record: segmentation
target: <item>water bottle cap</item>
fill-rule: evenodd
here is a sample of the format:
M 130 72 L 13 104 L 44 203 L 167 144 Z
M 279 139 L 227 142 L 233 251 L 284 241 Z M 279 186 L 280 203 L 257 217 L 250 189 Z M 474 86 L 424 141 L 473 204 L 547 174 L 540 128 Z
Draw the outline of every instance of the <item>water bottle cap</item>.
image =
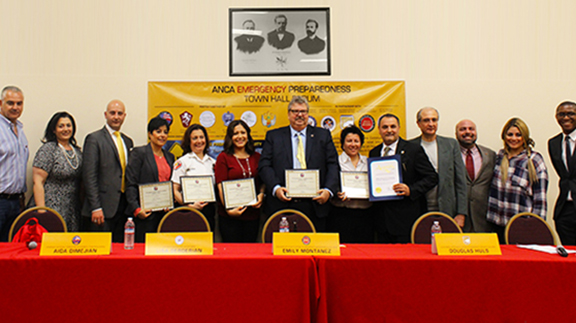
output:
M 434 221 L 434 225 L 439 225 L 439 221 Z
M 132 217 L 128 217 L 128 220 L 131 221 L 134 219 Z
M 286 217 L 282 217 L 282 220 L 286 220 L 287 218 Z

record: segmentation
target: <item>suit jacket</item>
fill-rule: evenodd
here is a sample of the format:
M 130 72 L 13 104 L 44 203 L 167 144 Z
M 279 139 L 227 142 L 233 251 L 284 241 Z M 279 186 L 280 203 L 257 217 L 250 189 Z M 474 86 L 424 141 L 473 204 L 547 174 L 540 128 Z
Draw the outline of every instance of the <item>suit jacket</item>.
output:
M 122 171 L 118 151 L 106 127 L 89 134 L 86 138 L 84 143 L 83 164 L 83 178 L 86 196 L 82 213 L 83 216 L 91 216 L 91 212 L 96 209 L 102 208 L 105 218 L 112 218 L 116 214 L 121 196 Z M 122 133 L 121 135 L 127 149 L 126 153 L 129 157 L 133 144 L 132 139 Z
M 548 148 L 551 161 L 555 170 L 559 177 L 559 184 L 560 192 L 554 208 L 554 218 L 556 219 L 560 214 L 568 196 L 568 192 L 572 192 L 573 203 L 576 208 L 576 158 L 571 158 L 570 161 L 569 170 L 567 170 L 562 158 L 562 145 L 564 144 L 562 132 L 548 141 Z
M 439 136 L 438 135 L 436 140 L 438 149 L 438 175 L 439 179 L 438 186 L 438 201 L 439 211 L 454 217 L 459 214 L 468 215 L 467 190 L 466 180 L 467 176 L 467 172 L 463 161 L 459 144 L 455 139 Z M 421 143 L 421 136 L 410 141 L 420 145 Z
M 312 54 L 317 54 L 321 52 L 325 49 L 326 43 L 325 41 L 317 37 L 311 39 L 308 37 L 306 37 L 298 41 L 298 46 L 300 50 L 304 53 L 309 55 Z
M 267 132 L 258 168 L 259 176 L 266 187 L 267 197 L 265 201 L 264 210 L 268 216 L 281 209 L 285 208 L 286 204 L 282 202 L 276 197 L 272 195 L 273 188 L 277 185 L 285 188 L 285 169 L 293 169 L 292 140 L 289 126 L 272 130 Z M 333 143 L 331 133 L 323 128 L 308 126 L 306 132 L 306 163 L 308 169 L 318 169 L 320 174 L 320 188 L 329 188 L 335 195 L 339 190 L 340 176 L 339 172 L 340 170 L 337 152 Z M 328 216 L 330 208 L 330 203 L 326 203 L 322 205 L 315 202 L 313 204 L 317 216 L 320 218 Z
M 126 214 L 133 215 L 135 210 L 140 207 L 139 194 L 138 185 L 158 182 L 158 169 L 153 151 L 151 145 L 137 147 L 132 150 L 126 170 L 126 197 L 128 204 L 126 210 Z M 170 175 L 172 175 L 172 166 L 174 163 L 175 159 L 173 154 L 162 149 L 165 158 L 171 170 Z
M 262 36 L 254 35 L 247 35 L 243 34 L 243 35 L 238 36 L 234 39 L 237 44 L 237 50 L 246 53 L 250 54 L 251 53 L 258 52 L 261 48 L 264 42 L 264 38 Z
M 468 191 L 468 216 L 464 227 L 464 231 L 469 232 L 473 229 L 474 232 L 491 232 L 492 228 L 486 219 L 489 192 L 493 175 L 496 157 L 495 151 L 480 145 L 476 145 L 482 156 L 482 165 L 473 182 L 466 171 L 466 176 Z
M 385 217 L 386 226 L 389 232 L 398 236 L 405 236 L 410 235 L 412 226 L 419 216 L 427 211 L 425 194 L 438 183 L 438 176 L 423 149 L 419 144 L 412 143 L 400 138 L 395 153 L 397 155 L 401 155 L 402 171 L 402 177 L 403 183 L 408 185 L 410 189 L 410 196 L 397 200 L 378 202 L 374 204 L 373 208 L 376 216 L 381 216 Z M 381 157 L 383 143 L 373 148 L 369 153 L 369 157 Z
M 284 32 L 284 36 L 281 41 L 278 36 L 279 35 L 278 31 L 274 30 L 267 34 L 267 39 L 269 44 L 273 47 L 277 49 L 282 50 L 291 47 L 295 39 L 295 38 L 294 34 L 287 31 Z

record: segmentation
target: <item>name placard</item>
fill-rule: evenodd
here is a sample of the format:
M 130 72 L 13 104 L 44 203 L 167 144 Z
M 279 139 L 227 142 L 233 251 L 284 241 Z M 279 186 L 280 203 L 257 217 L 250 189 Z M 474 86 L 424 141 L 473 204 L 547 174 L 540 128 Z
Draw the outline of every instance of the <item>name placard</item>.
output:
M 182 232 L 180 233 L 146 233 L 145 255 L 213 255 L 213 232 Z
M 283 233 L 275 232 L 273 235 L 273 255 L 295 255 L 299 256 L 308 255 L 340 256 L 339 235 L 338 233 Z
M 40 250 L 40 256 L 74 256 L 97 255 L 109 255 L 111 250 L 111 233 L 88 233 L 84 232 L 64 233 L 50 233 L 48 232 L 43 234 Z
M 470 233 L 466 234 L 452 233 L 444 233 L 435 235 L 438 255 L 501 255 L 501 251 L 498 239 L 497 234 L 493 233 Z

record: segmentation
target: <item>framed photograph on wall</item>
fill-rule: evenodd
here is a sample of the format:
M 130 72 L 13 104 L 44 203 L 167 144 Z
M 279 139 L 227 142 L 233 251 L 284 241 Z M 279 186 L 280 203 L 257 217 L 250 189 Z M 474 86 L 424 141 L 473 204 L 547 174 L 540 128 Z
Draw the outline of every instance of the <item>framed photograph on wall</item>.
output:
M 256 8 L 229 8 L 229 58 L 230 76 L 269 76 L 292 75 L 331 75 L 329 8 L 274 8 L 270 9 Z

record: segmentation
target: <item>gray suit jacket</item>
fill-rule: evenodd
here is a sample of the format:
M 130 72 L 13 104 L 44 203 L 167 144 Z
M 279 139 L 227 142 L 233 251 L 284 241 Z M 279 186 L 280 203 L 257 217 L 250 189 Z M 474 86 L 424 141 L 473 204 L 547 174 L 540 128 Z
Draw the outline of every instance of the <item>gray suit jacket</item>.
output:
M 486 147 L 476 144 L 482 156 L 482 164 L 478 174 L 472 182 L 466 171 L 467 186 L 468 190 L 468 204 L 469 216 L 465 224 L 464 229 L 465 232 L 492 232 L 491 226 L 486 219 L 489 192 L 494 170 L 496 155 L 494 151 Z
M 467 198 L 466 173 L 466 169 L 461 156 L 460 146 L 455 139 L 439 136 L 437 136 L 438 156 L 438 175 L 439 179 L 438 186 L 438 199 L 439 211 L 443 212 L 453 217 L 459 214 L 468 215 Z M 421 135 L 411 141 L 420 145 L 421 140 Z
M 88 135 L 85 140 L 84 145 L 83 179 L 85 187 L 85 192 L 86 196 L 82 211 L 82 215 L 87 217 L 91 216 L 91 212 L 96 209 L 102 208 L 105 218 L 111 218 L 116 214 L 121 195 L 121 187 L 122 171 L 118 151 L 106 127 L 103 128 Z M 126 154 L 129 154 L 133 146 L 133 140 L 122 133 L 121 135 L 127 149 Z

